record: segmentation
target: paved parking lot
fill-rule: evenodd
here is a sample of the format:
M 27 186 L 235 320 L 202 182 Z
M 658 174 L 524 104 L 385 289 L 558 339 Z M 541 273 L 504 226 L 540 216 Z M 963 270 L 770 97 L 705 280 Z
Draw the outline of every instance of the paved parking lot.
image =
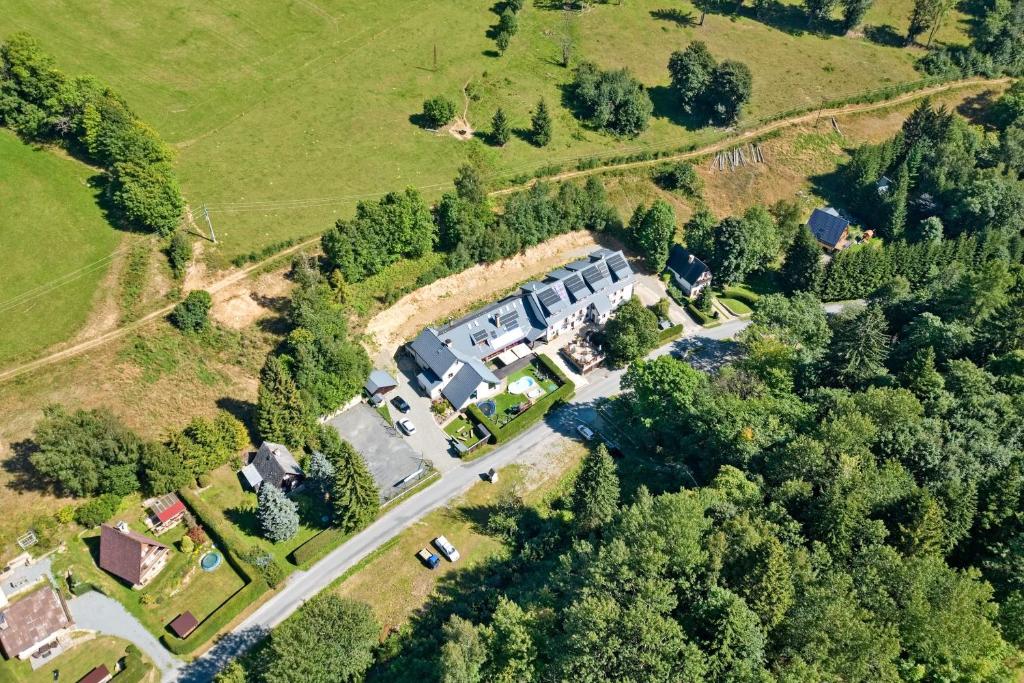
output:
M 329 420 L 328 424 L 335 428 L 343 439 L 352 444 L 363 456 L 367 463 L 369 469 L 382 493 L 386 495 L 399 482 L 413 474 L 420 468 L 422 457 L 393 427 L 387 425 L 379 413 L 365 403 L 360 403 Z

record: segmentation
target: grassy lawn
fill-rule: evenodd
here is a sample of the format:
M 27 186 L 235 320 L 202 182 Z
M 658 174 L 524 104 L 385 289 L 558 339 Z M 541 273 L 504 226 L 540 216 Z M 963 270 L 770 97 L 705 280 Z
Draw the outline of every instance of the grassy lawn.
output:
M 78 680 L 100 664 L 105 664 L 110 672 L 114 672 L 117 661 L 125 655 L 125 648 L 130 644 L 126 640 L 104 636 L 84 640 L 46 666 L 33 672 L 29 663 L 16 660 L 7 660 L 0 662 L 0 683 L 51 683 L 56 680 L 54 672 L 59 672 L 59 680 L 71 682 Z M 146 667 L 152 669 L 152 664 L 142 655 Z
M 224 466 L 211 473 L 212 484 L 197 495 L 213 508 L 214 513 L 222 516 L 226 526 L 237 531 L 237 537 L 231 544 L 240 550 L 254 546 L 261 548 L 274 555 L 286 571 L 295 568 L 288 557 L 295 549 L 327 527 L 321 518 L 330 512 L 323 502 L 301 493 L 291 498 L 299 504 L 300 523 L 299 532 L 290 540 L 280 543 L 272 543 L 261 536 L 255 512 L 257 505 L 256 494 L 242 489 L 236 473 L 230 466 Z
M 176 147 L 184 192 L 193 206 L 208 204 L 220 241 L 215 254 L 225 259 L 282 239 L 323 229 L 339 216 L 348 215 L 357 199 L 411 184 L 436 197 L 449 182 L 471 145 L 420 129 L 410 121 L 426 97 L 442 93 L 461 103 L 463 85 L 471 80 L 480 98 L 469 105 L 470 124 L 485 131 L 497 106 L 508 112 L 515 127 L 523 127 L 540 96 L 557 104 L 570 72 L 557 66 L 558 36 L 567 31 L 575 37 L 576 59 L 593 59 L 608 67 L 629 66 L 654 93 L 657 117 L 638 140 L 618 140 L 584 128 L 563 108 L 556 108 L 553 145 L 540 150 L 517 138 L 501 150 L 488 150 L 482 156 L 498 175 L 516 175 L 585 155 L 618 154 L 648 145 L 681 145 L 715 138 L 719 131 L 689 130 L 679 124 L 666 90 L 668 54 L 695 39 L 705 40 L 715 57 L 744 60 L 753 70 L 755 88 L 748 119 L 894 83 L 919 79 L 912 62 L 922 51 L 884 45 L 861 36 L 816 36 L 793 26 L 775 26 L 749 18 L 710 14 L 702 27 L 656 17 L 667 4 L 660 0 L 599 4 L 568 21 L 552 3 L 529 3 L 521 14 L 520 29 L 507 53 L 499 58 L 486 32 L 497 20 L 490 3 L 443 0 L 412 6 L 403 0 L 370 3 L 324 0 L 314 3 L 266 3 L 255 0 L 176 0 L 171 3 L 108 2 L 70 8 L 50 0 L 11 0 L 0 20 L 0 36 L 16 30 L 32 30 L 68 73 L 94 73 L 110 83 Z M 867 21 L 903 31 L 912 2 L 895 0 L 873 9 Z M 939 39 L 960 40 L 959 17 L 951 18 Z M 671 7 L 695 18 L 699 13 L 686 1 Z
M 460 414 L 447 424 L 444 429 L 445 433 L 454 438 L 458 438 L 459 432 L 471 434 L 473 423 Z M 475 442 L 476 437 L 472 435 L 465 438 Z
M 73 335 L 86 321 L 97 286 L 107 272 L 111 254 L 116 250 L 121 237 L 106 221 L 96 202 L 96 192 L 87 182 L 97 172 L 86 165 L 44 149 L 37 149 L 25 144 L 9 131 L 0 128 L 0 244 L 0 351 L 0 366 L 32 354 Z
M 559 385 L 550 379 L 542 380 L 538 374 L 536 367 L 532 364 L 514 373 L 507 378 L 509 385 L 517 380 L 527 376 L 533 378 L 537 385 L 544 389 L 546 394 L 556 390 Z M 525 393 L 517 394 L 510 393 L 507 390 L 491 398 L 496 402 L 496 416 L 502 416 L 511 408 L 521 403 L 529 401 Z
M 172 558 L 152 582 L 140 590 L 133 590 L 121 581 L 98 567 L 99 547 L 99 528 L 89 529 L 68 542 L 66 551 L 54 556 L 54 574 L 61 577 L 69 568 L 77 580 L 91 583 L 101 588 L 104 593 L 118 600 L 152 632 L 158 636 L 164 634 L 167 623 L 184 611 L 190 611 L 201 621 L 244 585 L 242 578 L 225 562 L 209 573 L 199 568 L 199 560 L 210 548 L 209 544 L 190 554 L 179 552 L 177 543 L 185 534 L 184 524 L 180 524 L 157 538 L 172 549 Z M 136 531 L 151 536 L 142 522 L 143 512 L 137 497 L 128 498 L 120 511 L 110 522 L 125 521 Z
M 500 556 L 508 550 L 501 541 L 484 533 L 484 528 L 495 504 L 508 492 L 517 491 L 529 505 L 537 506 L 546 515 L 546 504 L 564 487 L 564 477 L 581 459 L 585 449 L 581 444 L 571 443 L 562 450 L 547 454 L 549 461 L 531 468 L 520 465 L 513 465 L 502 469 L 497 484 L 482 482 L 475 485 L 461 497 L 444 508 L 430 513 L 404 532 L 335 588 L 340 595 L 367 602 L 373 607 L 385 633 L 391 628 L 401 626 L 411 614 L 425 603 L 437 584 L 446 574 L 470 567 L 495 555 Z M 444 534 L 460 552 L 461 559 L 455 564 L 443 560 L 436 570 L 430 571 L 415 556 L 421 548 L 429 546 L 432 538 Z
M 736 316 L 743 316 L 751 314 L 752 310 L 744 303 L 734 298 L 722 297 L 718 297 L 718 301 L 731 313 Z

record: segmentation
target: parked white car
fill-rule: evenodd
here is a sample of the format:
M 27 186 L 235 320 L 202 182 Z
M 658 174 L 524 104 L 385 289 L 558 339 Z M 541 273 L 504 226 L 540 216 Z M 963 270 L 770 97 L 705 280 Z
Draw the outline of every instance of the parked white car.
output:
M 411 435 L 416 432 L 416 428 L 414 424 L 408 419 L 402 419 L 397 422 L 399 429 L 407 435 Z
M 595 434 L 589 427 L 583 424 L 577 425 L 577 431 L 583 439 L 588 441 L 594 438 Z
M 439 536 L 432 541 L 434 545 L 445 558 L 452 562 L 457 561 L 460 557 L 460 555 L 456 548 L 449 542 L 447 538 L 443 536 Z

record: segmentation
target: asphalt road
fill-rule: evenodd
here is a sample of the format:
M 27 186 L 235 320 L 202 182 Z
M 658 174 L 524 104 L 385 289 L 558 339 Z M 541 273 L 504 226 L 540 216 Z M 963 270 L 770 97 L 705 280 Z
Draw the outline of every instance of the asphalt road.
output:
M 557 437 L 574 435 L 579 416 L 599 398 L 613 396 L 620 392 L 620 381 L 624 371 L 598 369 L 589 376 L 590 383 L 580 388 L 571 402 L 526 431 L 514 440 L 480 459 L 457 467 L 446 473 L 439 481 L 395 506 L 362 531 L 307 570 L 293 573 L 278 592 L 201 657 L 174 670 L 165 680 L 178 680 L 190 683 L 208 682 L 228 662 L 265 636 L 268 631 L 382 544 L 397 535 L 428 512 L 443 506 L 481 479 L 481 474 L 492 468 L 499 469 L 517 461 L 528 451 Z M 705 329 L 659 348 L 649 354 L 652 358 L 678 350 L 689 350 L 711 367 L 728 359 L 731 344 L 727 342 L 750 323 L 745 320 L 734 320 L 715 328 Z M 838 311 L 844 304 L 829 304 L 825 309 L 830 312 Z

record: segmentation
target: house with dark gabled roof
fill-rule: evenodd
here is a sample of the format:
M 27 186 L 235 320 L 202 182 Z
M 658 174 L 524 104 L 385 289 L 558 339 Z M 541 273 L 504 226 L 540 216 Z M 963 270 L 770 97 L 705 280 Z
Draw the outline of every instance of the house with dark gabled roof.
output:
M 124 522 L 120 522 L 116 527 L 105 524 L 101 526 L 100 543 L 100 567 L 106 571 L 123 580 L 134 588 L 140 588 L 146 585 L 164 568 L 172 555 L 169 547 L 151 538 L 131 530 Z
M 679 244 L 674 244 L 670 251 L 666 268 L 673 281 L 686 297 L 692 299 L 698 296 L 702 290 L 712 282 L 712 273 L 709 267 L 692 253 Z
M 247 484 L 254 490 L 258 490 L 263 483 L 267 483 L 280 489 L 286 493 L 290 492 L 301 483 L 304 478 L 304 473 L 296 460 L 287 447 L 264 440 L 248 465 L 243 468 L 240 473 Z
M 807 225 L 813 235 L 822 247 L 830 252 L 838 251 L 849 245 L 848 234 L 851 222 L 842 216 L 839 211 L 831 207 L 827 207 L 823 209 L 815 209 L 808 220 Z
M 577 330 L 586 323 L 604 324 L 616 309 L 631 298 L 635 276 L 621 251 L 602 249 L 591 252 L 588 258 L 571 263 L 550 273 L 542 280 L 527 283 L 516 293 L 439 328 L 426 328 L 407 347 L 421 370 L 416 380 L 427 395 L 434 399 L 444 396 L 458 410 L 471 401 L 491 396 L 500 389 L 501 380 L 485 363 L 509 350 L 519 359 L 536 345 Z
M 62 646 L 75 626 L 69 609 L 61 596 L 51 585 L 47 584 L 6 606 L 0 613 L 0 646 L 6 658 L 46 660 L 62 652 Z

